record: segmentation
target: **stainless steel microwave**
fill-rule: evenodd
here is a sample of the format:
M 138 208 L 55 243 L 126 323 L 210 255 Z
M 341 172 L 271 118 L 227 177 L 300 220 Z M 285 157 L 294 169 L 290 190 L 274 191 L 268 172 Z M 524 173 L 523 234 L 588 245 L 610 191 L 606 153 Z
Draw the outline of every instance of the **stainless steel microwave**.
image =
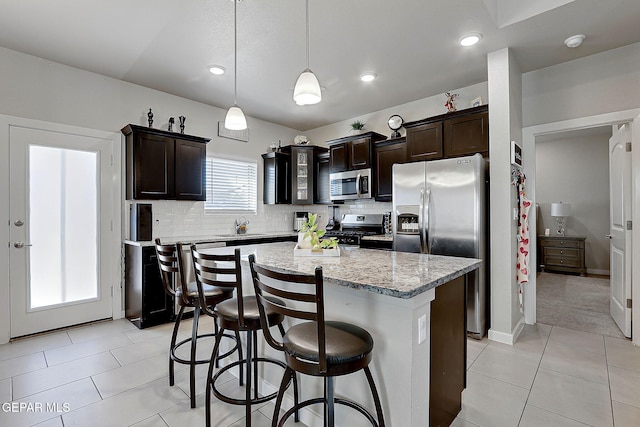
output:
M 336 173 L 330 173 L 330 200 L 334 201 L 360 199 L 372 197 L 372 193 L 371 168 L 363 169 Z

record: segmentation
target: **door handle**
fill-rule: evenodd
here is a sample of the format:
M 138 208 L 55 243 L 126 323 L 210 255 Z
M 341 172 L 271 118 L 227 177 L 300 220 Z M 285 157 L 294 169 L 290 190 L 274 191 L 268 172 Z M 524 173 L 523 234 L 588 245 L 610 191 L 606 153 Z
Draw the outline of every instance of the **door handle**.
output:
M 423 218 L 424 210 L 424 194 L 425 188 L 421 186 L 420 193 L 420 201 L 418 215 L 418 227 L 420 246 L 420 252 L 423 253 L 425 252 L 424 243 L 423 229 L 424 223 L 424 216 Z
M 424 203 L 424 225 L 425 253 L 429 254 L 431 253 L 430 234 L 430 217 L 429 213 L 431 193 L 431 189 L 427 187 L 426 191 L 426 195 Z
M 609 234 L 604 236 L 608 239 L 612 239 L 612 235 Z
M 19 241 L 14 243 L 14 247 L 17 248 L 29 247 L 33 245 L 31 244 L 27 244 L 23 242 Z

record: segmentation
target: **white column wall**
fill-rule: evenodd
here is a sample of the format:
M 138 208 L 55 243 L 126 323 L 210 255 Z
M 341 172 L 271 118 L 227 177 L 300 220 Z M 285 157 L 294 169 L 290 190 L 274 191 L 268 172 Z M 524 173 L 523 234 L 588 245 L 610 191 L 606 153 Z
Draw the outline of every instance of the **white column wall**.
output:
M 515 341 L 523 324 L 523 317 L 519 312 L 518 295 L 515 280 L 516 248 L 516 231 L 517 223 L 513 218 L 513 211 L 517 206 L 515 188 L 511 185 L 510 140 L 521 142 L 521 73 L 511 51 L 507 48 L 488 54 L 489 116 L 491 125 L 489 130 L 490 166 L 490 230 L 491 240 L 490 247 L 491 289 L 491 324 L 489 332 L 489 339 L 511 344 Z

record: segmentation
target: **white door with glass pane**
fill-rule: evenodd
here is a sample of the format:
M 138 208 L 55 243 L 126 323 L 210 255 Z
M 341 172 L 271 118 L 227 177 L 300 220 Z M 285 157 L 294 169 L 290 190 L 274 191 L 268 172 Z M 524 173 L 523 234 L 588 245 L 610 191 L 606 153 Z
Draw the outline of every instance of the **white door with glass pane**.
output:
M 11 338 L 100 319 L 112 317 L 112 298 L 109 245 L 111 241 L 112 171 L 112 141 L 83 135 L 17 126 L 9 126 L 10 175 L 10 252 Z

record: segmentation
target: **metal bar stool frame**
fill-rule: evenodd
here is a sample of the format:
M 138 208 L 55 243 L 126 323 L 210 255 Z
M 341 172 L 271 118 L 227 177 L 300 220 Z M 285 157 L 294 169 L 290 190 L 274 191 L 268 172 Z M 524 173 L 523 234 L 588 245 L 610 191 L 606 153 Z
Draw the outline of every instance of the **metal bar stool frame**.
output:
M 206 394 L 206 426 L 211 427 L 211 392 L 220 400 L 227 403 L 237 405 L 244 405 L 246 409 L 246 426 L 251 427 L 251 405 L 261 403 L 276 398 L 277 392 L 262 396 L 258 396 L 258 362 L 270 363 L 281 367 L 286 370 L 288 366 L 281 361 L 265 357 L 258 357 L 257 348 L 257 332 L 263 329 L 254 296 L 243 296 L 240 249 L 236 248 L 233 254 L 220 255 L 206 254 L 198 251 L 196 245 L 191 245 L 191 249 L 197 288 L 207 285 L 235 289 L 236 295 L 232 300 L 225 301 L 223 311 L 222 306 L 217 306 L 213 309 L 203 307 L 203 311 L 215 317 L 220 333 L 230 328 L 237 335 L 241 332 L 246 332 L 247 340 L 246 358 L 243 359 L 240 352 L 240 359 L 223 367 L 213 374 L 214 361 L 219 350 L 221 339 L 217 339 L 212 354 L 207 377 Z M 237 366 L 239 370 L 239 386 L 244 385 L 243 367 L 246 375 L 245 399 L 232 398 L 220 392 L 216 385 L 217 379 L 224 373 Z M 282 316 L 270 314 L 268 317 L 265 313 L 265 321 L 268 328 L 276 325 L 283 336 Z M 294 401 L 298 403 L 298 388 L 297 381 L 294 376 L 287 383 L 287 388 L 292 380 L 294 386 Z M 219 262 L 233 263 L 233 267 L 220 267 L 215 264 Z M 231 279 L 227 281 L 219 280 L 219 276 L 225 276 Z M 247 308 L 254 307 L 249 314 Z M 299 421 L 297 411 L 295 420 Z M 252 384 L 254 392 L 251 396 Z
M 175 363 L 185 364 L 190 366 L 189 376 L 190 380 L 190 408 L 196 408 L 195 383 L 195 365 L 209 363 L 211 359 L 196 359 L 197 340 L 206 337 L 218 337 L 218 327 L 214 321 L 214 333 L 198 334 L 198 329 L 202 298 L 197 291 L 195 283 L 189 284 L 184 274 L 181 244 L 162 244 L 160 238 L 155 238 L 155 245 L 157 260 L 165 292 L 173 296 L 177 301 L 180 308 L 174 324 L 170 346 L 169 357 L 169 385 L 173 386 L 175 382 Z M 187 307 L 194 307 L 191 336 L 176 343 L 180 325 Z M 205 299 L 207 304 L 214 305 L 221 301 L 232 298 L 232 293 L 223 288 L 215 289 L 211 288 Z M 190 344 L 190 359 L 183 359 L 175 353 L 179 348 L 188 343 Z M 219 358 L 227 357 L 237 350 L 241 353 L 242 347 L 238 345 L 239 339 L 230 335 L 224 337 L 235 340 L 235 346 Z M 172 284 L 176 279 L 179 284 Z
M 282 273 L 256 264 L 255 256 L 251 253 L 249 260 L 262 322 L 266 325 L 265 310 L 276 311 L 284 316 L 304 321 L 288 329 L 281 341 L 277 341 L 267 328 L 262 330 L 268 344 L 275 349 L 284 352 L 287 368 L 281 382 L 276 401 L 272 421 L 272 427 L 281 427 L 293 413 L 304 407 L 320 403 L 324 404 L 325 426 L 334 427 L 334 404 L 341 404 L 357 410 L 375 427 L 385 427 L 380 399 L 368 365 L 372 359 L 373 340 L 368 332 L 354 325 L 341 322 L 325 321 L 324 310 L 323 275 L 321 267 L 316 267 L 313 275 Z M 363 369 L 373 396 L 377 419 L 361 405 L 351 400 L 334 397 L 334 377 L 356 372 Z M 324 378 L 324 396 L 297 403 L 290 409 L 285 412 L 278 422 L 278 417 L 285 392 L 289 384 L 289 377 L 295 377 L 296 372 Z M 332 360 L 327 353 L 327 341 L 332 340 L 332 329 L 344 334 L 353 333 L 355 339 L 365 338 L 370 340 L 370 349 L 350 360 Z M 296 347 L 289 332 L 296 328 L 303 328 L 308 338 L 317 338 L 317 354 L 309 354 L 309 348 Z M 297 303 L 300 308 L 275 304 L 270 296 Z M 307 285 L 294 290 L 288 290 L 297 285 Z M 305 292 L 310 286 L 315 292 Z M 269 279 L 268 284 L 264 282 L 263 278 Z

